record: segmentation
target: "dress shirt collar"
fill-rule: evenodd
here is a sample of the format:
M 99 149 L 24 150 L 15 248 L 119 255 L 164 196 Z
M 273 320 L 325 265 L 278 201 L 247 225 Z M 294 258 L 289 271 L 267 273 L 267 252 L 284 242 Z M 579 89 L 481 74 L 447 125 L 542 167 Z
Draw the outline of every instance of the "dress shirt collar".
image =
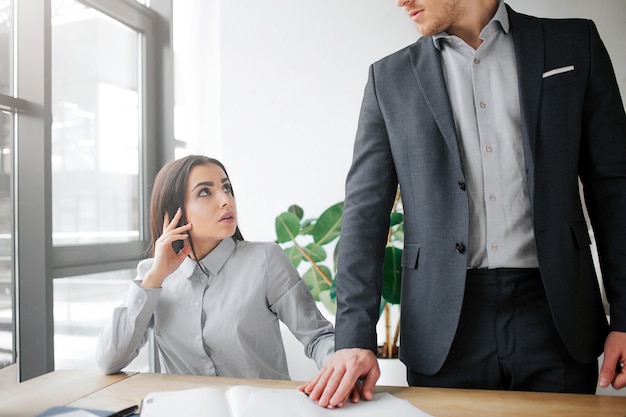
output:
M 236 247 L 236 242 L 234 238 L 225 238 L 208 254 L 200 261 L 206 269 L 213 275 L 217 275 L 228 259 L 234 251 Z
M 508 34 L 510 30 L 509 20 L 507 10 L 504 1 L 498 0 L 499 5 L 493 17 L 481 32 L 480 36 L 483 40 L 491 34 L 498 27 L 495 22 L 499 23 L 499 27 L 503 30 L 504 33 Z M 441 50 L 441 39 L 452 40 L 456 37 L 450 35 L 444 31 L 432 36 L 433 42 L 437 49 Z
M 225 238 L 215 248 L 200 261 L 206 270 L 208 270 L 211 274 L 215 275 L 219 272 L 235 249 L 236 245 L 235 239 L 231 238 Z M 197 262 L 188 256 L 183 262 L 175 273 L 179 274 L 184 278 L 189 279 L 195 274 L 193 274 L 197 267 Z

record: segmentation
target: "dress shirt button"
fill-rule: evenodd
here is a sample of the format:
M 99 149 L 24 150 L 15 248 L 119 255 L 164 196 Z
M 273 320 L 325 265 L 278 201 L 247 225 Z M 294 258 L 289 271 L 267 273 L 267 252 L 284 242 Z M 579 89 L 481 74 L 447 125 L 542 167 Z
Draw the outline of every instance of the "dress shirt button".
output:
M 461 181 L 459 181 L 458 184 L 459 188 L 463 191 L 467 190 L 466 189 L 466 185 L 465 182 Z
M 459 242 L 458 241 L 455 245 L 455 249 L 457 253 L 461 254 L 465 252 L 465 247 L 463 243 Z
M 481 108 L 486 108 L 486 104 L 484 102 L 480 102 L 479 105 Z
M 492 243 L 490 246 L 493 251 L 497 251 L 499 248 L 498 244 L 496 243 Z
M 480 63 L 480 59 L 476 58 L 475 57 L 473 61 L 475 64 L 479 64 Z
M 491 152 L 493 151 L 493 147 L 488 145 L 485 148 L 486 152 L 492 153 Z
M 493 193 L 489 195 L 489 201 L 491 202 L 495 202 L 496 200 L 496 198 L 495 193 L 494 195 Z

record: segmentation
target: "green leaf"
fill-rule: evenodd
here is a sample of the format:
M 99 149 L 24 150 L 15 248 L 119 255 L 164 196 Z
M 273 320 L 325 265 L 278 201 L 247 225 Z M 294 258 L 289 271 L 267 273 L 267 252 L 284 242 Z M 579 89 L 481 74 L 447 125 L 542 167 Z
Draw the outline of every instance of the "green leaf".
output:
M 284 248 L 284 252 L 286 253 L 294 267 L 296 267 L 297 268 L 301 261 L 304 259 L 301 253 L 298 249 L 298 248 L 294 246 L 289 246 L 291 247 Z
M 315 263 L 321 262 L 325 260 L 327 256 L 325 249 L 315 244 L 312 243 L 303 248 L 306 253 L 310 256 Z
M 401 223 L 395 227 L 391 233 L 391 240 L 397 242 L 404 242 L 404 223 Z
M 386 301 L 392 304 L 400 304 L 400 294 L 402 269 L 401 265 L 402 255 L 402 249 L 389 246 L 385 248 L 385 256 L 383 266 L 383 282 L 382 295 Z
M 300 231 L 300 219 L 294 214 L 290 212 L 285 212 L 276 217 L 275 224 L 277 239 L 277 243 L 284 243 L 289 241 L 293 241 Z
M 313 296 L 316 301 L 320 301 L 320 291 L 330 290 L 330 286 L 318 271 L 311 267 L 303 276 L 305 282 L 309 288 Z M 322 265 L 318 265 L 321 271 L 330 279 L 333 279 L 330 271 L 326 266 Z
M 399 224 L 403 222 L 403 217 L 404 219 L 403 213 L 397 212 L 392 212 L 390 215 L 390 227 L 392 227 Z
M 315 219 L 307 219 L 303 221 L 302 222 L 300 234 L 303 235 L 313 235 L 313 232 L 315 224 Z
M 299 219 L 301 220 L 303 217 L 304 213 L 303 209 L 299 206 L 294 204 L 289 207 L 287 211 L 293 214 Z
M 315 224 L 313 235 L 315 243 L 321 246 L 331 242 L 339 236 L 341 227 L 341 222 L 343 211 L 343 201 L 330 207 L 324 211 Z
M 381 298 L 379 308 L 379 317 L 381 317 L 383 315 L 385 306 L 386 304 L 386 300 L 381 295 Z

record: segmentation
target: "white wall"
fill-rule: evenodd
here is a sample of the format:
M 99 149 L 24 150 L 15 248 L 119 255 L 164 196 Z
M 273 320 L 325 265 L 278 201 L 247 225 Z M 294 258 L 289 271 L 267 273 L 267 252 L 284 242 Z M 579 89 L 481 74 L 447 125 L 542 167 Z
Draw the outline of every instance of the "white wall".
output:
M 201 4 L 188 13 L 185 28 L 195 44 L 178 45 L 178 54 L 187 49 L 183 66 L 177 67 L 178 74 L 190 74 L 182 80 L 192 112 L 184 126 L 188 136 L 196 141 L 191 151 L 213 155 L 223 160 L 229 170 L 237 198 L 241 229 L 248 240 L 274 240 L 274 217 L 295 202 L 305 208 L 305 215 L 317 217 L 324 208 L 344 199 L 344 180 L 350 162 L 360 103 L 370 63 L 414 41 L 418 35 L 413 25 L 392 2 L 367 2 L 352 0 L 320 0 L 304 4 L 279 0 L 222 2 L 199 0 Z M 203 73 L 214 78 L 199 84 L 194 84 L 194 77 Z M 219 49 L 214 45 L 216 30 L 220 36 Z M 219 19 L 213 14 L 201 14 L 212 10 L 219 12 Z M 219 71 L 215 66 L 219 60 Z

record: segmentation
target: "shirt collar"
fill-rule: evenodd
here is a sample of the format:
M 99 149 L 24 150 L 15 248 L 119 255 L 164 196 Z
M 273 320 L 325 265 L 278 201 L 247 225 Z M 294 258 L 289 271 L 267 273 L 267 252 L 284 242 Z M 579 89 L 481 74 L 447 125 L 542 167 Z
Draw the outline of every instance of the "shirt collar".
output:
M 504 33 L 509 34 L 510 28 L 508 14 L 504 1 L 498 0 L 499 5 L 494 15 L 490 21 L 481 32 L 481 39 L 484 39 L 484 37 L 493 31 L 492 27 L 496 27 L 495 22 L 499 23 L 499 27 L 503 30 Z M 445 31 L 439 33 L 432 36 L 433 42 L 437 49 L 441 50 L 441 39 L 449 40 L 454 38 Z
M 215 276 L 219 272 L 236 248 L 236 242 L 234 238 L 225 238 L 208 254 L 200 261 L 207 270 Z
M 235 249 L 236 243 L 234 238 L 225 238 L 215 248 L 200 261 L 205 269 L 214 275 L 218 273 Z M 185 259 L 178 268 L 176 273 L 189 280 L 194 274 L 194 272 L 198 266 L 195 260 L 188 256 Z

